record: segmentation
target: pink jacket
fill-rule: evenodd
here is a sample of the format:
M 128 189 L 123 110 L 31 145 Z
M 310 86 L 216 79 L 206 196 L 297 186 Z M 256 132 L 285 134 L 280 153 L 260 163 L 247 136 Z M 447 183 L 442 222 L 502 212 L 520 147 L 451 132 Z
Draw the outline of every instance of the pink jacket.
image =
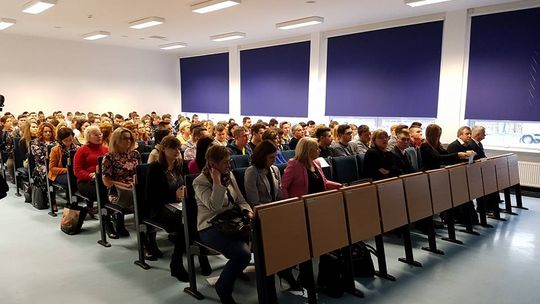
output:
M 282 192 L 284 198 L 288 198 L 297 197 L 308 194 L 308 177 L 306 167 L 295 159 L 290 159 L 286 168 L 284 174 L 282 178 Z M 325 187 L 325 190 L 336 189 L 341 187 L 341 184 L 331 181 L 327 180 L 320 166 L 319 162 L 316 159 L 314 162 L 315 167 L 319 172 L 323 178 Z

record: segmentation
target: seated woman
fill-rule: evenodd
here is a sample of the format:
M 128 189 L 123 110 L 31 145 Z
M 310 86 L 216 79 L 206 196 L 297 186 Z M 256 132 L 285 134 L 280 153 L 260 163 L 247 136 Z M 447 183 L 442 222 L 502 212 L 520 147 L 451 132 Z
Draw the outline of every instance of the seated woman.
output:
M 19 146 L 21 150 L 21 153 L 23 157 L 24 167 L 27 168 L 28 166 L 27 160 L 28 156 L 28 153 L 30 149 L 30 142 L 37 137 L 38 125 L 35 120 L 28 120 L 23 126 L 21 130 L 21 138 L 19 142 Z
M 53 147 L 50 152 L 49 170 L 48 177 L 51 181 L 62 185 L 68 187 L 67 173 L 67 169 L 66 168 L 68 159 L 69 159 L 71 151 L 76 151 L 77 147 L 73 142 L 73 137 L 74 135 L 72 129 L 65 127 L 57 130 L 57 140 L 59 144 Z M 54 201 L 50 203 L 55 204 L 55 198 L 54 193 L 51 193 L 51 199 Z M 56 212 L 56 206 L 55 209 Z
M 147 163 L 152 163 L 158 161 L 160 152 L 161 152 L 161 144 L 160 144 L 163 138 L 169 135 L 170 135 L 170 131 L 166 129 L 158 129 L 155 131 L 155 135 L 154 146 L 148 157 Z
M 251 260 L 251 254 L 249 246 L 245 240 L 239 239 L 231 239 L 221 233 L 217 228 L 212 226 L 209 221 L 218 215 L 234 207 L 238 206 L 247 217 L 254 218 L 251 208 L 242 195 L 232 173 L 229 171 L 230 154 L 227 148 L 220 145 L 213 145 L 206 153 L 207 164 L 200 175 L 195 179 L 193 184 L 198 210 L 197 216 L 199 236 L 202 242 L 219 251 L 229 260 L 215 285 L 216 291 L 222 303 L 235 303 L 232 294 L 236 278 L 241 275 Z
M 93 204 L 97 199 L 95 180 L 96 167 L 98 163 L 98 158 L 108 152 L 108 148 L 102 144 L 102 134 L 98 126 L 86 126 L 84 135 L 86 144 L 79 148 L 75 154 L 73 162 L 73 167 L 74 173 L 77 179 L 77 186 L 78 190 L 81 194 L 89 199 L 88 207 L 91 218 L 97 211 L 93 208 Z
M 189 282 L 188 274 L 183 265 L 182 256 L 185 251 L 185 241 L 182 216 L 181 212 L 175 212 L 174 208 L 166 205 L 178 202 L 184 197 L 184 183 L 182 171 L 182 159 L 180 153 L 181 142 L 175 137 L 170 135 L 164 138 L 161 142 L 161 149 L 158 160 L 150 165 L 147 179 L 146 190 L 147 200 L 151 202 L 149 210 L 149 217 L 159 222 L 165 224 L 167 233 L 176 233 L 174 240 L 174 249 L 170 265 L 171 275 L 183 282 Z M 147 233 L 146 255 L 152 258 L 157 258 L 163 255 L 157 246 L 154 232 Z M 199 263 L 201 266 L 203 274 L 208 275 L 212 272 L 207 257 L 203 256 L 199 256 Z
M 251 166 L 246 169 L 245 174 L 245 189 L 247 202 L 252 206 L 281 200 L 283 197 L 281 189 L 281 176 L 279 170 L 274 164 L 277 153 L 277 149 L 274 144 L 270 140 L 265 140 L 258 145 L 257 145 L 251 159 Z
M 295 152 L 295 157 L 289 160 L 282 179 L 282 190 L 284 198 L 290 198 L 323 191 L 340 188 L 342 184 L 327 180 L 318 161 L 316 160 L 319 156 L 319 150 L 317 141 L 314 138 L 304 137 L 298 142 Z
M 470 153 L 464 152 L 450 153 L 441 146 L 440 139 L 442 132 L 441 127 L 435 124 L 429 124 L 426 129 L 426 135 L 425 142 L 420 145 L 420 151 L 425 171 L 426 170 L 438 169 L 444 165 L 448 165 L 456 163 L 461 159 L 467 159 L 470 155 Z
M 394 165 L 394 158 L 391 152 L 387 151 L 389 137 L 386 131 L 379 129 L 372 132 L 371 147 L 365 152 L 364 167 L 365 175 L 374 180 L 379 180 L 400 175 L 401 173 L 398 167 Z
M 90 126 L 90 124 L 87 120 L 83 119 L 79 119 L 76 123 L 76 128 L 78 132 L 74 138 L 74 142 L 79 146 L 84 146 L 87 142 L 86 135 L 85 137 L 86 131 L 85 133 L 86 128 Z
M 282 179 L 282 192 L 284 198 L 289 198 L 298 197 L 303 195 L 321 192 L 332 189 L 338 189 L 342 184 L 327 180 L 318 161 L 316 160 L 319 156 L 319 148 L 316 139 L 308 137 L 303 137 L 298 142 L 295 149 L 295 157 L 289 160 Z M 280 271 L 279 276 L 285 279 L 292 289 L 300 289 L 300 283 L 295 280 L 292 274 L 292 268 Z
M 206 164 L 206 160 L 205 156 L 207 151 L 210 147 L 216 143 L 213 137 L 203 137 L 197 141 L 196 148 L 196 155 L 195 159 L 192 159 L 188 164 L 188 168 L 189 174 L 199 174 Z
M 134 179 L 136 172 L 136 166 L 142 162 L 138 151 L 134 150 L 135 146 L 135 138 L 131 131 L 123 127 L 119 127 L 112 133 L 108 152 L 104 155 L 102 163 L 103 184 L 108 188 L 109 194 L 109 199 L 113 204 L 117 204 L 124 208 L 133 209 L 133 194 L 132 190 Z M 124 215 L 120 213 L 115 213 L 116 231 L 119 236 L 129 236 L 129 232 L 125 229 L 124 220 Z
M 30 148 L 31 154 L 33 158 L 35 166 L 32 173 L 32 177 L 34 182 L 34 186 L 40 189 L 44 193 L 43 197 L 47 197 L 46 193 L 47 189 L 47 185 L 46 180 L 47 176 L 46 169 L 46 160 L 48 145 L 55 141 L 55 129 L 53 125 L 49 123 L 45 122 L 39 126 L 37 134 L 37 138 L 33 139 L 30 143 Z

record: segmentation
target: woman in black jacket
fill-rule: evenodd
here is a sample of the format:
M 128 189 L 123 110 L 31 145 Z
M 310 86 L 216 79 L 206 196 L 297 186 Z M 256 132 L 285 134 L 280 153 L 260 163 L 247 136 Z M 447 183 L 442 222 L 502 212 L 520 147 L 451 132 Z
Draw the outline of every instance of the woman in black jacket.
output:
M 142 211 L 157 221 L 164 224 L 168 233 L 175 232 L 176 236 L 174 239 L 174 249 L 170 265 L 171 275 L 184 282 L 189 282 L 188 274 L 183 265 L 182 256 L 185 251 L 185 239 L 181 211 L 170 205 L 181 201 L 185 194 L 184 181 L 182 175 L 182 160 L 180 156 L 180 141 L 175 137 L 170 135 L 163 138 L 161 142 L 161 149 L 158 160 L 150 165 L 147 178 L 146 193 L 147 195 L 146 200 L 150 202 L 149 210 Z M 147 233 L 148 237 L 146 249 L 147 256 L 156 258 L 162 255 L 157 246 L 155 239 L 155 233 Z M 212 272 L 207 257 L 200 257 L 199 261 L 204 275 L 208 275 Z
M 426 137 L 425 142 L 421 144 L 420 149 L 423 165 L 425 170 L 439 169 L 444 165 L 456 164 L 461 159 L 465 159 L 469 157 L 469 153 L 465 152 L 450 153 L 445 149 L 444 149 L 440 143 L 440 139 L 442 132 L 441 127 L 436 124 L 431 124 L 426 127 Z
M 368 178 L 372 178 L 374 180 L 381 180 L 386 178 L 398 176 L 401 172 L 398 167 L 394 165 L 393 157 L 392 153 L 386 150 L 388 145 L 388 135 L 386 131 L 380 129 L 373 132 L 371 142 L 371 148 L 368 149 L 365 155 L 364 162 L 364 166 L 365 174 Z

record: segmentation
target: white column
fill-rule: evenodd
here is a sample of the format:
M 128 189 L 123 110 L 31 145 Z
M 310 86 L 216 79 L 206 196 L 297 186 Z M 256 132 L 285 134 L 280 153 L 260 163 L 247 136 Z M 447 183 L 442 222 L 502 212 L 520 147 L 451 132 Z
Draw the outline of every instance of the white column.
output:
M 326 122 L 325 113 L 325 76 L 324 76 L 326 69 L 326 39 L 323 38 L 322 33 L 314 33 L 311 35 L 310 64 L 308 109 L 308 118 L 318 123 Z
M 239 50 L 237 46 L 232 46 L 229 51 L 229 116 L 240 120 L 241 114 L 241 105 L 240 76 L 240 54 Z
M 441 69 L 438 107 L 437 122 L 444 130 L 440 141 L 447 144 L 455 139 L 457 130 L 463 123 L 465 107 L 466 87 L 466 73 L 468 56 L 469 38 L 469 20 L 467 10 L 459 10 L 461 11 L 447 12 L 445 20 L 443 34 L 441 61 Z

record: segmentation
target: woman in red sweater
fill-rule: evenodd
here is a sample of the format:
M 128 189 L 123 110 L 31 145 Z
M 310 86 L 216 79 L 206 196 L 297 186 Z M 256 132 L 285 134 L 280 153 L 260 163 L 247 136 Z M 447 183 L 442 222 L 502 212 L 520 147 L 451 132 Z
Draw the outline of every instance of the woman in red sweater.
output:
M 95 183 L 95 177 L 96 167 L 98 163 L 98 158 L 108 152 L 108 149 L 102 144 L 102 134 L 98 126 L 90 126 L 86 128 L 84 133 L 87 143 L 78 149 L 74 157 L 74 164 L 73 162 L 74 173 L 77 179 L 78 191 L 93 202 L 97 200 L 97 197 Z M 90 207 L 89 210 L 93 207 L 93 203 Z

